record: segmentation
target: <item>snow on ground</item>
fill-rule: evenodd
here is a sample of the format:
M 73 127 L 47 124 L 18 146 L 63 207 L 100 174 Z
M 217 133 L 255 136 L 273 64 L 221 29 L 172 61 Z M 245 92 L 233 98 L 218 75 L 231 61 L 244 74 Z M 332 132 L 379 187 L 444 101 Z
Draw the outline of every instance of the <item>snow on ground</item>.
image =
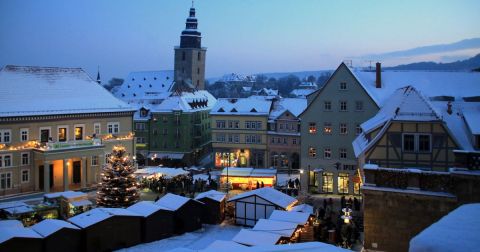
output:
M 196 250 L 204 249 L 216 240 L 221 240 L 230 241 L 240 230 L 242 227 L 222 224 L 223 225 L 203 225 L 204 228 L 190 233 L 186 233 L 180 236 L 176 236 L 169 238 L 149 243 L 143 244 L 120 250 L 122 252 L 132 252 L 167 251 L 178 248 L 186 248 Z

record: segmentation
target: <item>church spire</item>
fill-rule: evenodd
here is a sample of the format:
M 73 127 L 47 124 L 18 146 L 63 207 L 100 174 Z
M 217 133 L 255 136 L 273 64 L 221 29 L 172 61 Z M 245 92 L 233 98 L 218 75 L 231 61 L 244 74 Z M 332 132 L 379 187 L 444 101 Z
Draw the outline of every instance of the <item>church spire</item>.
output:
M 183 48 L 201 48 L 201 33 L 197 30 L 198 26 L 198 22 L 196 16 L 196 11 L 194 7 L 194 3 L 192 0 L 192 6 L 189 11 L 189 16 L 186 20 L 185 30 L 183 30 L 181 34 L 181 38 L 180 47 Z
M 100 75 L 99 67 L 98 65 L 97 73 L 97 77 L 96 82 L 99 84 L 101 84 L 101 80 Z

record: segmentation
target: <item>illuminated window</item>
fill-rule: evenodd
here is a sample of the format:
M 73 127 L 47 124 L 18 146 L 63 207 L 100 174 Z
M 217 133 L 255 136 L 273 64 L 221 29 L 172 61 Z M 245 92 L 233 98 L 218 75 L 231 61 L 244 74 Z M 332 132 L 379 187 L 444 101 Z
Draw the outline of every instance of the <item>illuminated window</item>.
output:
M 333 191 L 333 173 L 328 172 L 324 172 L 322 175 L 322 192 L 327 193 L 332 193 Z
M 343 112 L 347 111 L 347 101 L 341 101 L 340 104 L 340 111 L 344 111 Z
M 316 148 L 312 147 L 309 147 L 309 153 L 308 153 L 310 157 L 315 158 L 316 156 Z
M 75 140 L 83 140 L 83 127 L 81 127 L 77 126 L 76 128 L 75 126 Z
M 311 122 L 309 124 L 309 133 L 311 134 L 315 134 L 317 133 L 317 129 L 316 124 L 317 123 Z
M 338 193 L 347 194 L 348 194 L 349 190 L 349 174 L 347 173 L 339 173 L 338 178 Z
M 323 129 L 324 134 L 332 134 L 332 124 L 329 122 L 325 122 L 324 125 L 324 131 Z
M 61 142 L 66 142 L 67 140 L 67 128 L 63 127 L 62 128 L 58 128 L 58 141 Z
M 340 123 L 340 134 L 342 135 L 346 135 L 347 133 L 347 124 L 345 123 Z

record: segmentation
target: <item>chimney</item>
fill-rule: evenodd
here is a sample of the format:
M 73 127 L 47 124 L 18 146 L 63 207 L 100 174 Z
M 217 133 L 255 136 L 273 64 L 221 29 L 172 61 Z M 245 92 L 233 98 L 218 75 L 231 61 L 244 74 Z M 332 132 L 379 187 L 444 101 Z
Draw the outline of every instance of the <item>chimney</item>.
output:
M 376 88 L 380 88 L 382 87 L 381 76 L 381 64 L 382 63 L 378 62 L 376 64 Z
M 450 116 L 452 113 L 452 106 L 451 101 L 448 101 L 447 106 L 447 112 Z

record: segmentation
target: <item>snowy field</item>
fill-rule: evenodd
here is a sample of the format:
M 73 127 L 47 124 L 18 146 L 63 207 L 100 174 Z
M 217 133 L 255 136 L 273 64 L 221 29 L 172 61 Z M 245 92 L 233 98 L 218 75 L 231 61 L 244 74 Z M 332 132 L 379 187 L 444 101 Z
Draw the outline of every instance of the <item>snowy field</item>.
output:
M 241 226 L 223 225 L 203 225 L 203 229 L 181 235 L 149 243 L 142 244 L 117 251 L 126 252 L 132 252 L 167 251 L 180 248 L 186 248 L 196 250 L 203 249 L 216 240 L 222 240 L 231 241 L 234 236 L 240 231 Z

